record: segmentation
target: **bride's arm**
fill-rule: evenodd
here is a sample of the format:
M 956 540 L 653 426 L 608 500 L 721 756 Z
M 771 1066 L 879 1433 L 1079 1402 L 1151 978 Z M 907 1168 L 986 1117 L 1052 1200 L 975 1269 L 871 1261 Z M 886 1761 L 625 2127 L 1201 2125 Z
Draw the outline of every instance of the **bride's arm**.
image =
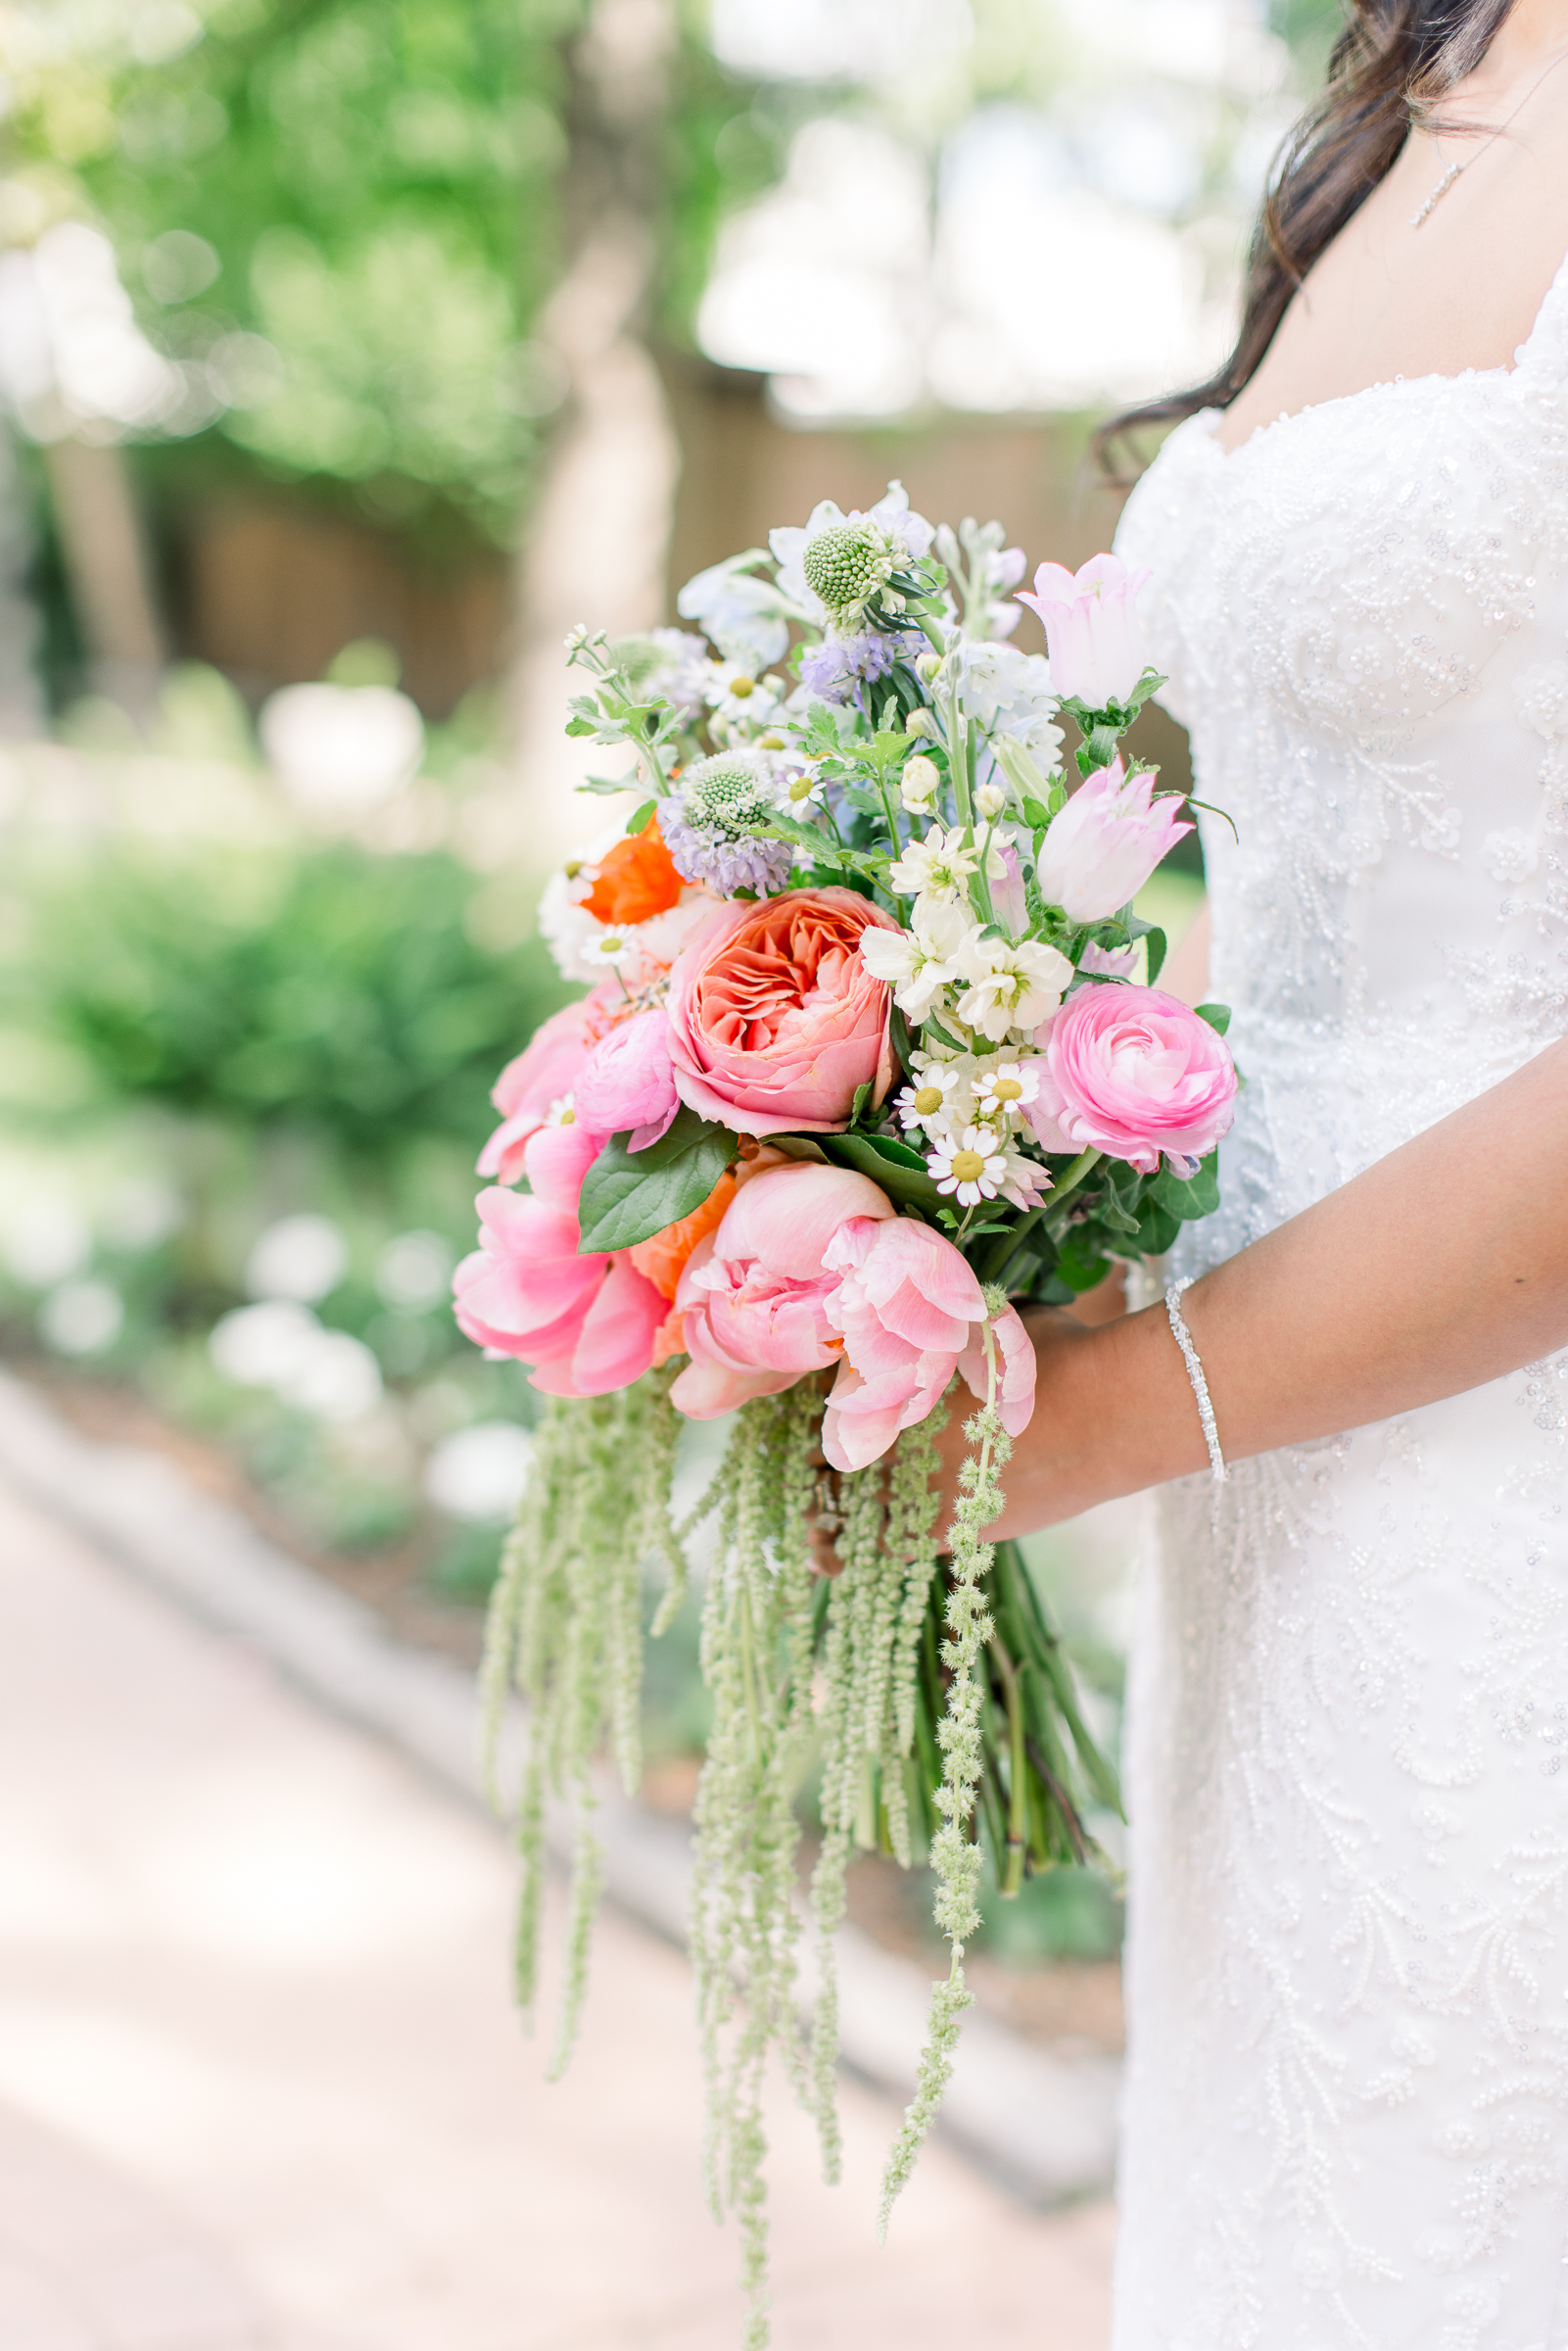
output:
M 1568 1039 L 1549 1045 L 1525 1067 L 1195 1283 L 1182 1307 L 1206 1373 L 1227 1460 L 1344 1431 L 1479 1386 L 1568 1343 Z M 1091 1330 L 1046 1309 L 1028 1316 L 1040 1367 L 1034 1415 L 1002 1478 L 1009 1506 L 994 1531 L 1012 1535 L 1065 1518 L 1098 1502 L 1207 1467 L 1207 1452 L 1184 1364 L 1162 1304 Z M 956 1451 L 962 1415 L 954 1415 L 947 1450 Z

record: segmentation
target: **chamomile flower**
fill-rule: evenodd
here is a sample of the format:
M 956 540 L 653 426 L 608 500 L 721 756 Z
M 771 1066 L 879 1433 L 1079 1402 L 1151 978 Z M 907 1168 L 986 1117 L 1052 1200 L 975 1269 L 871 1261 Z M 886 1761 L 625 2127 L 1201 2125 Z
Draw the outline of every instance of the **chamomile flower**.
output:
M 1037 1055 L 1026 1059 L 1005 1058 L 975 1076 L 974 1083 L 974 1097 L 976 1108 L 985 1117 L 999 1121 L 1022 1117 L 1025 1105 L 1037 1097 L 1039 1081 Z
M 545 1125 L 550 1127 L 564 1127 L 576 1124 L 575 1098 L 571 1091 L 552 1099 L 546 1114 Z
M 624 927 L 602 931 L 594 937 L 583 941 L 578 948 L 580 959 L 589 965 L 617 969 L 636 952 L 637 943 Z
M 951 1113 L 953 1098 L 962 1084 L 962 1075 L 955 1066 L 932 1063 L 917 1072 L 917 1082 L 903 1087 L 895 1099 L 894 1106 L 906 1132 L 922 1127 L 929 1130 L 945 1124 Z
M 746 661 L 724 661 L 712 664 L 704 689 L 704 697 L 714 712 L 733 728 L 737 726 L 748 731 L 765 727 L 781 698 L 778 684 L 760 675 Z
M 959 1138 L 946 1138 L 926 1155 L 927 1168 L 942 1194 L 956 1197 L 960 1205 L 969 1207 L 998 1196 L 1009 1177 L 1008 1154 L 999 1146 L 999 1139 L 992 1127 L 972 1125 L 964 1128 Z

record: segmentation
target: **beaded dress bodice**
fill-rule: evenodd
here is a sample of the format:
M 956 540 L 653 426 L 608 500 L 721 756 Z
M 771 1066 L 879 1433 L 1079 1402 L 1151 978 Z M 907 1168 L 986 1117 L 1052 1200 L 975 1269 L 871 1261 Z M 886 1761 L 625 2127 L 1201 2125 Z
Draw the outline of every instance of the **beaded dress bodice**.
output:
M 1243 1463 L 1215 1501 L 1204 1480 L 1164 1489 L 1134 1662 L 1127 1769 L 1133 1828 L 1127 2094 L 1116 2351 L 1565 2351 L 1568 2330 L 1568 1478 L 1563 1358 L 1339 1440 Z M 1178 428 L 1128 503 L 1117 551 L 1155 573 L 1144 603 L 1168 705 L 1191 729 L 1199 794 L 1233 820 L 1203 819 L 1214 930 L 1210 994 L 1233 1005 L 1231 1039 L 1247 1084 L 1222 1159 L 1221 1212 L 1184 1235 L 1183 1272 L 1224 1258 L 1502 1078 L 1568 1028 L 1568 264 L 1511 370 L 1395 382 L 1284 418 L 1225 455 L 1210 411 Z M 1543 1215 L 1564 1213 L 1560 1175 L 1542 1168 Z

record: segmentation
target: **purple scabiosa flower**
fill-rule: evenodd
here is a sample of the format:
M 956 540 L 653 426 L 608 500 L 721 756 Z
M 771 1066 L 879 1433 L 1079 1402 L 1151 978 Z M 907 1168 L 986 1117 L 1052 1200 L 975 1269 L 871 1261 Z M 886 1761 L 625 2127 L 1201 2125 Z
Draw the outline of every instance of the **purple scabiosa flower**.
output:
M 794 849 L 789 841 L 760 838 L 762 829 L 774 819 L 781 794 L 771 771 L 742 753 L 720 753 L 695 762 L 681 779 L 679 806 L 667 801 L 660 812 L 661 830 L 677 870 L 687 881 L 706 883 L 728 898 L 742 888 L 764 896 L 784 887 L 793 863 Z
M 794 845 L 788 841 L 755 839 L 732 840 L 715 827 L 693 824 L 665 804 L 661 810 L 660 827 L 677 872 L 688 882 L 706 884 L 727 899 L 744 888 L 759 897 L 777 893 L 786 886 L 794 860 Z
M 832 639 L 803 650 L 799 672 L 802 684 L 830 703 L 845 705 L 855 701 L 860 685 L 877 682 L 888 675 L 897 660 L 912 660 L 927 641 L 917 632 L 868 630 Z

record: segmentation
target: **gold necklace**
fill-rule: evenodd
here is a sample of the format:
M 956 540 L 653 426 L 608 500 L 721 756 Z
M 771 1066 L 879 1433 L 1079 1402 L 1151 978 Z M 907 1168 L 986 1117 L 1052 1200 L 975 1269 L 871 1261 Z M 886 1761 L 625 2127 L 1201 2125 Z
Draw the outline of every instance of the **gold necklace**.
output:
M 1568 56 L 1566 48 L 1549 62 L 1526 91 L 1516 106 L 1474 154 L 1448 167 L 1430 194 L 1410 219 L 1411 228 L 1419 229 L 1438 204 L 1467 168 L 1490 149 L 1508 127 L 1549 75 Z M 1441 162 L 1439 134 L 1435 129 L 1432 133 L 1434 146 Z

